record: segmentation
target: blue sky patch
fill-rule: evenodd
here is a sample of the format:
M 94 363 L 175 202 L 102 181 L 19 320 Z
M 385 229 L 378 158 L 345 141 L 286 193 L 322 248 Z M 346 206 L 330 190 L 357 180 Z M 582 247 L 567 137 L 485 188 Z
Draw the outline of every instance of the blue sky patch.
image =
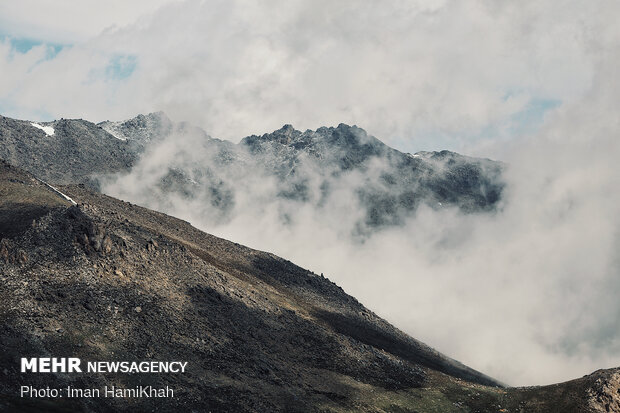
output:
M 15 109 L 15 108 L 14 104 L 7 99 L 0 99 L 0 115 L 6 116 L 10 116 L 10 114 L 14 113 Z
M 55 120 L 56 118 L 50 113 L 44 109 L 41 108 L 37 109 L 28 109 L 23 107 L 19 107 L 14 104 L 11 98 L 0 99 L 0 115 L 18 119 L 24 119 L 43 122 Z
M 105 68 L 105 72 L 107 79 L 112 80 L 122 80 L 130 77 L 135 70 L 137 65 L 137 57 L 134 55 L 116 55 L 110 59 L 108 66 Z
M 486 140 L 490 139 L 499 141 L 504 140 L 508 140 L 522 136 L 534 134 L 542 126 L 544 119 L 546 113 L 562 104 L 561 100 L 551 99 L 533 98 L 526 104 L 522 110 L 513 114 L 507 119 L 500 122 L 491 124 L 484 127 L 481 131 L 470 138 L 473 141 L 480 139 Z
M 9 41 L 13 51 L 22 54 L 24 54 L 28 52 L 34 47 L 42 45 L 46 46 L 47 53 L 45 59 L 48 60 L 53 59 L 61 50 L 67 46 L 62 44 L 54 43 L 48 43 L 38 40 L 27 38 L 17 38 L 5 35 L 0 35 L 1 41 Z
M 561 105 L 562 101 L 553 99 L 538 99 L 534 98 L 528 103 L 523 110 L 515 114 L 511 118 L 511 124 L 508 131 L 513 135 L 517 135 L 534 132 L 537 128 L 541 126 L 544 120 L 545 113 Z
M 461 152 L 467 147 L 478 141 L 492 140 L 497 141 L 507 141 L 521 136 L 534 134 L 543 125 L 545 114 L 561 105 L 563 101 L 555 99 L 533 98 L 519 111 L 506 118 L 487 125 L 477 131 L 464 132 L 453 134 L 446 133 L 438 129 L 428 129 L 424 131 L 419 131 L 413 136 L 404 136 L 391 139 L 388 143 L 400 150 L 413 153 L 422 150 L 432 151 L 446 149 Z M 507 95 L 505 100 L 511 96 Z

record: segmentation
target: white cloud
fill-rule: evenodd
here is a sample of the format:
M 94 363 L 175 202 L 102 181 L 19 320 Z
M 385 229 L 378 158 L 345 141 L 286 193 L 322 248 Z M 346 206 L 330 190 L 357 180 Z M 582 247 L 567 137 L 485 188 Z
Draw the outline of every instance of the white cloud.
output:
M 394 2 L 388 7 L 382 2 L 291 1 L 287 2 L 191 1 L 143 4 L 120 10 L 113 4 L 101 13 L 73 3 L 61 3 L 62 27 L 83 33 L 79 46 L 39 65 L 40 69 L 27 72 L 5 60 L 5 69 L 20 81 L 13 98 L 25 113 L 41 106 L 54 117 L 87 117 L 94 120 L 127 118 L 141 112 L 162 109 L 177 119 L 186 119 L 205 128 L 211 135 L 236 141 L 247 134 L 265 132 L 290 122 L 301 129 L 344 123 L 357 124 L 406 150 L 435 149 L 435 139 L 441 136 L 441 145 L 453 149 L 467 147 L 473 138 L 490 125 L 506 132 L 512 116 L 523 110 L 532 99 L 569 102 L 587 91 L 593 72 L 592 60 L 602 36 L 614 35 L 610 19 L 618 7 L 614 1 L 582 4 L 568 2 L 562 7 L 550 2 L 508 4 L 483 1 L 469 2 Z M 7 15 L 16 22 L 15 34 L 49 27 L 41 16 L 55 16 L 53 12 L 29 2 Z M 118 53 L 135 56 L 137 65 L 133 77 L 114 82 L 102 75 L 106 62 Z M 94 15 L 101 15 L 101 23 L 88 24 L 89 30 L 81 28 Z M 52 96 L 71 95 L 72 99 L 58 101 Z M 100 33 L 102 26 L 114 27 Z M 56 25 L 49 30 L 63 32 Z
M 71 43 L 80 42 L 97 35 L 106 29 L 123 26 L 134 23 L 139 17 L 154 11 L 163 5 L 180 0 L 109 0 L 104 2 L 93 0 L 60 0 L 52 2 L 37 0 L 21 0 L 17 2 L 0 2 L 0 34 L 22 37 L 56 43 Z

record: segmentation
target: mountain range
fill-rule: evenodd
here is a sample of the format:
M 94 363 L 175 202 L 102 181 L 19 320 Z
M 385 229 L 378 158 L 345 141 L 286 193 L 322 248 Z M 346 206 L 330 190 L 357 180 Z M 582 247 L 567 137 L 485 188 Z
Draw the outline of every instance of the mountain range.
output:
M 406 153 L 393 149 L 356 126 L 341 125 L 300 132 L 288 124 L 272 133 L 245 137 L 237 144 L 212 138 L 201 129 L 183 122 L 174 124 L 162 112 L 139 116 L 123 122 L 103 122 L 96 124 L 83 120 L 61 120 L 39 124 L 54 130 L 52 135 L 29 122 L 0 117 L 0 157 L 52 184 L 83 183 L 94 189 L 114 193 L 113 184 L 131 173 L 140 184 L 121 186 L 133 188 L 131 193 L 122 193 L 124 199 L 139 199 L 144 205 L 167 211 L 165 203 L 175 198 L 179 202 L 201 204 L 207 221 L 215 225 L 229 221 L 245 206 L 267 204 L 278 211 L 281 222 L 295 221 L 297 211 L 306 206 L 331 214 L 331 208 L 351 208 L 350 203 L 364 212 L 349 225 L 351 234 L 363 235 L 384 227 L 399 225 L 421 205 L 437 208 L 455 207 L 467 213 L 490 211 L 498 207 L 504 185 L 502 174 L 505 165 L 500 162 L 463 156 L 449 151 Z

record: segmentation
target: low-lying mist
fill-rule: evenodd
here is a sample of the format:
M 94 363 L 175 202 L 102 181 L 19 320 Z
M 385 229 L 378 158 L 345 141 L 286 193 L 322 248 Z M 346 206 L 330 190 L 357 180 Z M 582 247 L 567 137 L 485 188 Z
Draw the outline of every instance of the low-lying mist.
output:
M 381 172 L 380 162 L 364 173 L 352 172 L 330 180 L 331 196 L 321 197 L 321 184 L 326 177 L 309 167 L 305 172 L 310 178 L 307 202 L 275 196 L 280 189 L 272 175 L 259 173 L 247 159 L 247 170 L 231 169 L 218 160 L 208 139 L 201 134 L 174 134 L 148 150 L 129 175 L 120 176 L 104 185 L 103 192 L 177 216 L 208 232 L 262 250 L 273 252 L 317 273 L 323 273 L 371 309 L 406 332 L 450 356 L 511 385 L 545 384 L 574 378 L 598 369 L 620 365 L 620 216 L 619 177 L 620 141 L 617 135 L 619 120 L 614 108 L 614 89 L 599 81 L 582 103 L 563 105 L 548 115 L 542 128 L 535 135 L 519 137 L 504 148 L 493 148 L 496 153 L 504 153 L 506 186 L 499 206 L 492 212 L 464 213 L 456 208 L 437 208 L 422 204 L 413 215 L 404 217 L 400 226 L 385 227 L 359 238 L 351 232 L 365 214 L 353 189 L 368 182 L 368 175 Z M 163 188 L 160 181 L 172 167 L 196 183 L 185 195 Z M 222 215 L 220 202 L 230 202 L 229 212 Z M 209 176 L 191 176 L 199 169 Z M 231 152 L 233 156 L 244 157 L 243 152 Z M 209 180 L 210 188 L 197 183 Z M 213 182 L 221 189 L 213 193 Z

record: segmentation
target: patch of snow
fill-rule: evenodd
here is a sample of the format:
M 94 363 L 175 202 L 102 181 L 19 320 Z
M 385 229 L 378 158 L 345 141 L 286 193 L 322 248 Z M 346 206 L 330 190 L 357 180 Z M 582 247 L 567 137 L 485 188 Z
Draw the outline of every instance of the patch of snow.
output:
M 46 135 L 50 136 L 54 135 L 55 132 L 53 127 L 49 126 L 44 126 L 37 123 L 31 122 L 31 124 L 32 126 L 42 130 L 46 133 Z
M 99 126 L 101 126 L 104 130 L 115 138 L 126 142 L 127 138 L 120 130 L 120 122 L 113 122 L 105 121 L 107 122 L 100 123 Z
M 423 159 L 428 160 L 432 157 L 434 153 L 433 152 L 425 151 L 419 151 L 412 155 L 410 155 L 411 157 Z
M 77 204 L 74 200 L 58 190 L 58 189 L 54 187 L 46 182 L 42 180 L 37 178 L 40 182 L 44 184 L 57 194 L 73 204 L 73 205 L 77 205 Z
M 111 130 L 107 130 L 108 133 L 117 139 L 125 141 L 128 138 L 120 136 L 118 134 Z

